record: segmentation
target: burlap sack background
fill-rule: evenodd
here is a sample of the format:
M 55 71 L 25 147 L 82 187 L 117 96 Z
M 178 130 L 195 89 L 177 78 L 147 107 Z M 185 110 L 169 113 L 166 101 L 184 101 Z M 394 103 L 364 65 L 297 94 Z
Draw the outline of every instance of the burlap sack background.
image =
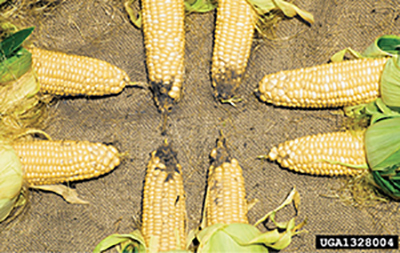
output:
M 167 136 L 177 152 L 183 170 L 190 230 L 200 222 L 206 175 L 209 164 L 209 155 L 222 129 L 226 136 L 233 156 L 237 158 L 243 168 L 248 199 L 258 198 L 259 202 L 248 214 L 252 222 L 279 205 L 295 185 L 301 195 L 299 221 L 308 217 L 307 232 L 295 237 L 285 252 L 306 252 L 315 251 L 315 234 L 344 235 L 399 234 L 400 216 L 397 211 L 398 203 L 394 202 L 369 208 L 359 208 L 344 205 L 340 199 L 330 197 L 336 192 L 330 190 L 343 184 L 339 178 L 317 177 L 298 174 L 280 168 L 277 164 L 255 159 L 278 143 L 305 135 L 338 130 L 342 127 L 342 117 L 337 110 L 298 110 L 276 107 L 262 103 L 255 97 L 253 92 L 263 75 L 281 70 L 305 67 L 325 63 L 334 52 L 349 46 L 361 51 L 378 36 L 389 33 L 399 34 L 400 28 L 399 9 L 400 1 L 309 0 L 296 0 L 296 5 L 315 14 L 315 24 L 309 26 L 297 18 L 280 22 L 278 33 L 280 38 L 289 37 L 275 42 L 255 39 L 246 76 L 238 92 L 245 99 L 235 107 L 220 104 L 213 99 L 210 75 L 215 13 L 189 15 L 186 20 L 186 71 L 185 96 L 170 116 Z M 71 184 L 90 205 L 73 205 L 66 202 L 58 195 L 40 191 L 30 191 L 30 203 L 24 213 L 10 224 L 0 224 L 0 252 L 10 251 L 63 252 L 67 251 L 90 252 L 104 238 L 113 233 L 128 233 L 135 229 L 140 218 L 143 181 L 149 154 L 161 144 L 165 137 L 160 134 L 161 117 L 152 101 L 152 95 L 148 89 L 126 88 L 121 94 L 102 98 L 62 98 L 52 105 L 50 112 L 51 119 L 46 131 L 55 139 L 88 140 L 114 144 L 120 151 L 130 153 L 117 169 L 101 178 Z M 133 81 L 147 82 L 142 31 L 132 27 L 120 1 L 91 0 L 87 1 L 67 1 L 45 16 L 37 26 L 35 44 L 50 49 L 94 57 L 108 61 L 127 71 Z M 294 212 L 290 208 L 277 217 L 281 220 L 288 219 Z

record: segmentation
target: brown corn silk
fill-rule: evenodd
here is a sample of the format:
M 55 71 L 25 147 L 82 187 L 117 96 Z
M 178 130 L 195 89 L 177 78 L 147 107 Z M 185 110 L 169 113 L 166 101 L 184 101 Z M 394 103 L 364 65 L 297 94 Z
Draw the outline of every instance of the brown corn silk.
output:
M 296 172 L 314 175 L 335 176 L 355 176 L 366 172 L 366 169 L 358 168 L 352 168 L 344 164 L 356 166 L 363 166 L 367 164 L 363 136 L 363 132 L 356 135 L 349 131 L 344 132 L 337 132 L 320 134 L 307 136 L 284 142 L 272 148 L 267 157 L 273 161 L 277 161 L 283 168 L 287 168 Z
M 185 195 L 181 173 L 181 167 L 177 159 L 176 154 L 167 143 L 151 153 L 151 158 L 147 166 L 147 170 L 145 180 L 142 209 L 142 234 L 145 240 L 147 247 L 155 247 L 151 244 L 154 239 L 158 246 L 159 252 L 172 250 L 185 249 L 186 237 L 186 212 Z
M 235 94 L 236 89 L 238 88 L 244 76 L 251 47 L 255 28 L 256 16 L 254 11 L 247 1 L 243 0 L 218 0 L 217 16 L 212 61 L 212 84 L 215 89 L 215 96 L 224 100 L 232 98 Z
M 173 105 L 181 99 L 184 70 L 184 52 L 185 42 L 184 19 L 184 0 L 178 0 L 162 1 L 142 0 L 142 11 L 141 9 L 146 55 L 146 61 L 149 79 L 154 93 L 154 97 L 156 104 L 161 112 L 166 112 L 170 111 Z
M 112 170 L 121 162 L 116 148 L 99 143 L 93 143 L 86 141 L 58 141 L 36 140 L 34 141 L 24 141 L 14 142 L 12 146 L 21 160 L 24 179 L 28 186 L 45 185 L 49 185 L 92 178 L 97 177 Z
M 213 149 L 210 155 L 212 159 L 212 164 L 209 169 L 208 175 L 206 199 L 205 203 L 206 213 L 206 226 L 210 226 L 215 224 L 248 223 L 247 213 L 248 209 L 244 184 L 244 179 L 242 175 L 242 170 L 235 158 L 231 158 L 225 145 L 225 139 L 220 139 L 217 144 L 217 147 Z
M 35 69 L 41 85 L 41 92 L 57 95 L 68 96 L 76 96 L 80 95 L 89 96 L 100 96 L 120 93 L 129 81 L 129 77 L 125 71 L 107 62 L 94 58 L 69 54 L 32 47 L 28 49 L 32 54 L 33 68 Z
M 300 69 L 282 71 L 272 74 L 266 75 L 259 84 L 258 92 L 261 100 L 278 106 L 293 107 L 316 108 L 339 107 L 356 105 L 370 102 L 376 99 L 380 95 L 379 86 L 380 77 L 386 62 L 388 58 L 380 58 L 376 59 L 361 59 L 338 62 Z

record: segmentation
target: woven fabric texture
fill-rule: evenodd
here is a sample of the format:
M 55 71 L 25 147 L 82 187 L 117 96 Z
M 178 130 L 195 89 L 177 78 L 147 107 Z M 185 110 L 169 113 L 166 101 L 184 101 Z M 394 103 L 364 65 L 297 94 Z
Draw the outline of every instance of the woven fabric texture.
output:
M 258 203 L 249 211 L 249 220 L 253 222 L 278 206 L 295 185 L 301 196 L 299 221 L 307 217 L 309 223 L 303 228 L 309 232 L 295 236 L 285 252 L 315 252 L 315 235 L 322 234 L 343 235 L 400 234 L 400 216 L 397 202 L 382 203 L 374 207 L 358 208 L 344 203 L 336 197 L 334 188 L 340 187 L 344 180 L 339 178 L 319 177 L 299 174 L 280 168 L 278 164 L 256 159 L 260 155 L 267 154 L 270 148 L 284 141 L 306 135 L 339 130 L 344 126 L 340 109 L 319 110 L 277 108 L 259 101 L 253 92 L 264 75 L 282 70 L 306 67 L 328 62 L 332 54 L 347 47 L 361 51 L 382 34 L 400 34 L 400 0 L 366 0 L 362 1 L 344 0 L 295 0 L 294 4 L 314 14 L 315 24 L 309 25 L 297 18 L 282 20 L 277 27 L 277 40 L 255 38 L 245 77 L 237 93 L 244 99 L 234 107 L 228 104 L 221 104 L 214 99 L 210 76 L 215 12 L 204 14 L 191 14 L 186 17 L 186 41 L 184 98 L 174 109 L 168 119 L 168 134 L 161 136 L 162 117 L 157 111 L 149 88 L 127 87 L 121 94 L 99 98 L 57 98 L 50 108 L 50 119 L 45 131 L 55 139 L 87 140 L 112 144 L 127 155 L 119 167 L 112 172 L 97 179 L 69 184 L 90 204 L 84 205 L 69 204 L 53 193 L 31 190 L 27 209 L 11 223 L 0 224 L 0 252 L 14 251 L 59 252 L 90 252 L 105 237 L 114 233 L 128 233 L 137 228 L 140 218 L 143 182 L 150 153 L 160 146 L 166 137 L 172 143 L 183 169 L 184 184 L 187 195 L 188 226 L 190 230 L 199 225 L 206 184 L 206 175 L 210 162 L 209 155 L 222 129 L 233 156 L 238 160 L 243 169 L 248 199 L 259 199 Z M 147 83 L 143 32 L 132 25 L 120 1 L 93 0 L 85 1 L 65 1 L 41 18 L 32 18 L 32 25 L 37 25 L 33 44 L 44 48 L 93 57 L 108 61 L 127 71 L 132 81 Z M 290 208 L 278 214 L 278 220 L 287 220 L 295 212 Z

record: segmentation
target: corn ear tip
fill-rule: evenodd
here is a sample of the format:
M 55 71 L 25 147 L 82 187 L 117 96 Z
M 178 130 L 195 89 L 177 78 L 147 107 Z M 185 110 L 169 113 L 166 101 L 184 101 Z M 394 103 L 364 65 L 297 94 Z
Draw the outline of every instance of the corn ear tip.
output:
M 268 155 L 269 160 L 274 161 L 278 158 L 278 149 L 275 147 L 273 147 L 270 151 Z

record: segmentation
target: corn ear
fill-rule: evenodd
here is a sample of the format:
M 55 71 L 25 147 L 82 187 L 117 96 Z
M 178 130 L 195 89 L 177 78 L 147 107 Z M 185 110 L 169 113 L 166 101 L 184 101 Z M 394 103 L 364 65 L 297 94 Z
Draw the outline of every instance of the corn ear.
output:
M 207 185 L 208 184 L 206 196 L 206 226 L 209 226 L 220 223 L 226 224 L 237 223 L 248 223 L 247 213 L 248 209 L 244 184 L 244 179 L 242 175 L 242 170 L 238 162 L 235 158 L 231 158 L 225 146 L 225 138 L 218 141 L 217 147 L 211 151 L 212 164 L 209 169 Z
M 12 145 L 16 153 L 21 160 L 24 179 L 28 186 L 47 185 L 51 185 L 96 177 L 106 173 L 115 168 L 120 162 L 118 152 L 113 146 L 109 146 L 99 143 L 93 143 L 86 141 L 55 141 L 37 140 L 35 141 L 24 141 L 14 142 Z
M 236 159 L 231 158 L 226 146 L 225 139 L 222 137 L 217 143 L 217 147 L 211 152 L 212 164 L 210 167 L 203 218 L 201 229 L 195 235 L 199 244 L 196 252 L 268 252 L 267 247 L 280 250 L 289 245 L 292 236 L 298 233 L 297 230 L 303 226 L 304 222 L 296 226 L 294 217 L 288 223 L 276 223 L 275 218 L 275 213 L 293 201 L 297 209 L 299 202 L 299 194 L 294 189 L 282 205 L 262 218 L 261 222 L 269 218 L 275 223 L 278 228 L 273 230 L 262 233 L 254 226 L 248 224 L 247 213 L 247 205 L 245 199 L 244 181 L 242 175 L 242 171 L 237 163 Z M 278 229 L 282 229 L 285 232 L 279 232 Z
M 77 96 L 81 95 L 88 96 L 100 96 L 120 93 L 125 86 L 129 83 L 129 77 L 125 71 L 107 62 L 98 59 L 82 56 L 72 55 L 33 47 L 28 49 L 32 53 L 33 67 L 36 71 L 41 85 L 41 92 L 55 95 L 68 96 Z
M 282 143 L 277 146 L 272 148 L 267 157 L 272 161 L 277 161 L 283 168 L 287 168 L 296 172 L 314 175 L 329 176 L 354 176 L 359 175 L 368 171 L 364 142 L 364 131 L 353 133 L 349 131 L 344 132 L 337 132 L 313 135 L 299 138 Z
M 380 94 L 380 87 L 379 83 L 382 72 L 388 59 L 386 58 L 380 58 L 376 59 L 361 59 L 338 62 L 301 69 L 282 71 L 272 74 L 266 75 L 259 84 L 258 90 L 256 92 L 262 101 L 278 106 L 309 108 L 324 108 L 350 106 L 361 104 L 368 103 L 378 98 Z
M 212 83 L 215 90 L 215 97 L 224 100 L 228 100 L 233 97 L 244 76 L 250 52 L 255 26 L 256 17 L 254 11 L 249 3 L 244 0 L 219 0 L 218 2 L 214 44 L 212 62 Z
M 158 108 L 162 112 L 167 112 L 171 111 L 173 105 L 181 99 L 182 93 L 182 87 L 184 71 L 184 51 L 185 43 L 184 20 L 184 0 L 179 0 L 161 1 L 143 0 L 141 14 L 142 14 L 143 28 L 146 52 L 146 59 L 149 79 L 154 93 L 155 102 Z
M 185 195 L 181 173 L 181 167 L 178 162 L 176 154 L 169 145 L 166 143 L 155 151 L 151 153 L 151 158 L 148 164 L 146 173 L 143 197 L 142 233 L 147 246 L 153 252 L 159 252 L 173 250 L 181 250 L 185 249 L 186 243 L 186 212 Z
M 140 231 L 136 230 L 129 234 L 113 234 L 102 240 L 95 248 L 94 253 L 102 252 L 114 246 L 119 245 L 122 252 L 137 252 L 141 253 L 150 252 L 191 252 L 186 250 L 186 220 L 185 197 L 181 173 L 181 167 L 178 162 L 176 155 L 169 144 L 166 142 L 155 151 L 151 153 L 151 158 L 147 166 L 143 195 L 142 218 L 142 226 Z
M 275 1 L 265 0 L 260 1 L 254 0 L 218 0 L 217 15 L 211 73 L 212 71 L 212 84 L 214 88 L 214 96 L 224 102 L 232 102 L 239 100 L 234 98 L 237 90 L 244 76 L 250 54 L 254 32 L 256 25 L 261 27 L 262 21 L 266 15 L 270 19 L 276 14 L 271 14 L 271 11 L 278 10 L 288 17 L 292 17 L 298 14 L 309 23 L 313 23 L 313 16 L 309 13 L 300 9 L 292 4 L 281 0 L 273 0 Z

